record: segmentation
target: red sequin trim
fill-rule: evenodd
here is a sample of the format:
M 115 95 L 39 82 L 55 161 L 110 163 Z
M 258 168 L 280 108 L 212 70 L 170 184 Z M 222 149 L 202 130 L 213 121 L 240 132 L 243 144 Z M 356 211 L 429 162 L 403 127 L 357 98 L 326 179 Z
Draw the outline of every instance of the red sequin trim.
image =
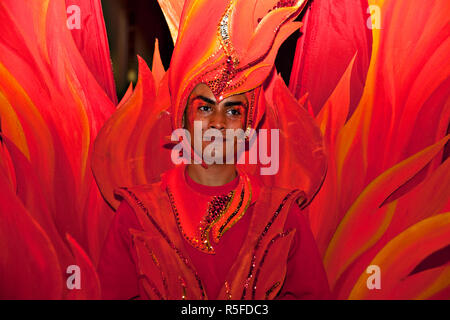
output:
M 253 273 L 254 269 L 256 266 L 256 253 L 260 247 L 263 239 L 276 219 L 283 208 L 288 199 L 296 192 L 298 191 L 297 188 L 296 190 L 292 190 L 289 194 L 288 193 L 282 201 L 278 208 L 275 212 L 271 219 L 264 229 L 260 236 L 259 236 L 256 244 L 253 251 L 252 258 L 249 271 L 248 276 L 245 282 L 241 299 L 245 299 L 248 287 L 249 287 L 251 279 L 253 278 Z

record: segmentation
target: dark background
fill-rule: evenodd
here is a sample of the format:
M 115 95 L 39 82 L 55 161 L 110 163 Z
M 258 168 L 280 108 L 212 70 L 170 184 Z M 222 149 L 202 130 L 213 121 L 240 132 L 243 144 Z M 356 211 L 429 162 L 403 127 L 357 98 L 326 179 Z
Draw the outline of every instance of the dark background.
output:
M 102 4 L 109 42 L 113 67 L 119 101 L 125 92 L 130 82 L 136 83 L 137 77 L 137 55 L 142 56 L 150 67 L 151 67 L 155 41 L 158 37 L 161 56 L 165 69 L 169 67 L 173 46 L 171 35 L 157 0 L 102 0 Z M 279 51 L 276 62 L 276 67 L 288 85 L 289 83 L 290 72 L 294 57 L 296 45 L 300 32 L 297 31 L 287 39 L 282 46 Z M 302 20 L 300 16 L 297 20 Z

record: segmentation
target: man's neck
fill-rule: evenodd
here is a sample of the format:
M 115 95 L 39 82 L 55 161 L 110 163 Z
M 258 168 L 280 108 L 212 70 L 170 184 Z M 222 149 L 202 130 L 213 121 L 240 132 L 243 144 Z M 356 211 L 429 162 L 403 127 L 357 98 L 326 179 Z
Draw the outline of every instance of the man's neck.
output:
M 237 176 L 236 169 L 234 164 L 218 164 L 208 165 L 207 169 L 203 167 L 199 164 L 188 164 L 187 167 L 187 172 L 190 178 L 194 181 L 200 184 L 208 186 L 221 186 L 226 184 L 232 181 Z

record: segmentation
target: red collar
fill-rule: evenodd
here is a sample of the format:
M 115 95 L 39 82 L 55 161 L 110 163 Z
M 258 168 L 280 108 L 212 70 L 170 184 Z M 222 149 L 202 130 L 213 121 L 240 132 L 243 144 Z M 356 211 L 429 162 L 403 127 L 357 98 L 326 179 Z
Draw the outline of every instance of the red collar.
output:
M 176 184 L 179 186 L 185 188 L 203 196 L 212 196 L 223 195 L 228 193 L 235 188 L 236 188 L 239 182 L 239 176 L 230 182 L 224 185 L 220 186 L 208 186 L 200 184 L 196 182 L 187 174 L 186 170 L 187 166 L 183 164 L 180 164 L 162 174 L 161 179 L 162 180 L 161 187 L 164 191 L 166 189 L 168 182 L 175 178 L 179 183 Z M 261 180 L 257 177 L 250 174 L 248 174 L 251 182 L 252 190 L 253 195 L 251 203 L 253 203 L 257 200 L 262 184 Z
M 193 180 L 189 175 L 186 168 L 184 171 L 185 173 L 185 180 L 188 186 L 198 193 L 200 193 L 211 196 L 215 196 L 227 194 L 231 191 L 236 188 L 239 182 L 239 175 L 236 176 L 236 178 L 229 182 L 223 185 L 219 186 L 209 186 L 198 183 Z

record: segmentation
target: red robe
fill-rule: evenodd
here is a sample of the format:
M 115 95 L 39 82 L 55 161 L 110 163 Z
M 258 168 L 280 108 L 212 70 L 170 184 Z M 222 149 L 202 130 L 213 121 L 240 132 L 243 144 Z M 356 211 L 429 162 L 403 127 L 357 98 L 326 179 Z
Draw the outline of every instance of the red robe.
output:
M 122 194 L 126 200 L 122 201 L 114 218 L 104 246 L 98 270 L 105 299 L 158 298 L 180 299 L 182 295 L 195 299 L 200 298 L 199 293 L 182 294 L 178 296 L 168 295 L 168 283 L 176 274 L 164 278 L 175 269 L 176 261 L 172 269 L 170 264 L 164 271 L 159 263 L 157 268 L 143 267 L 145 258 L 141 258 L 132 235 L 134 230 L 146 234 L 136 214 L 140 210 L 133 199 Z M 265 251 L 261 251 L 257 267 L 253 268 L 253 277 L 259 276 L 258 288 L 265 285 L 265 298 L 290 299 L 322 299 L 329 298 L 329 287 L 321 259 L 304 213 L 294 201 L 289 209 L 281 229 L 294 231 L 288 250 L 278 248 L 276 252 L 284 251 L 285 258 L 278 258 L 272 254 L 266 254 L 271 245 L 269 240 Z M 250 261 L 250 254 L 244 255 L 241 251 L 246 239 L 250 237 L 249 227 L 255 217 L 255 206 L 262 196 L 261 181 L 251 176 L 251 183 L 253 190 L 253 199 L 245 214 L 232 228 L 228 230 L 214 247 L 215 254 L 205 253 L 193 247 L 181 234 L 178 228 L 172 228 L 179 233 L 170 235 L 171 228 L 158 227 L 171 238 L 181 238 L 177 250 L 187 257 L 190 263 L 189 269 L 195 273 L 191 281 L 181 280 L 181 286 L 193 287 L 195 282 L 201 282 L 204 292 L 204 298 L 215 299 L 239 299 L 246 284 L 233 284 L 234 288 L 225 295 L 224 282 L 227 288 L 231 284 L 225 283 L 227 277 L 238 278 L 235 274 L 243 274 L 240 279 L 245 279 Z M 196 184 L 185 172 L 181 165 L 168 173 L 175 176 L 186 197 L 192 199 L 200 194 L 208 198 L 215 195 L 223 195 L 234 189 L 238 182 L 238 178 L 223 186 L 213 187 Z M 268 274 L 277 274 L 270 269 L 279 269 L 281 281 L 275 282 L 276 296 L 271 296 L 271 289 L 266 290 L 274 281 L 268 279 L 272 276 L 264 276 L 264 268 L 259 270 L 263 262 Z M 203 209 L 194 210 L 199 204 L 194 201 L 188 201 L 190 208 L 189 212 L 191 221 L 199 221 L 204 213 Z M 159 190 L 162 198 L 168 198 L 164 191 L 167 181 L 167 174 L 157 186 L 155 190 Z M 257 297 L 255 290 L 250 290 L 247 283 L 247 298 Z M 164 212 L 163 217 L 164 221 L 172 220 L 173 212 Z M 147 286 L 142 283 L 142 278 L 147 279 Z M 154 292 L 156 296 L 150 297 L 148 292 Z M 172 249 L 166 248 L 160 256 Z M 238 264 L 245 266 L 239 271 Z M 273 244 L 278 236 L 272 238 Z M 169 258 L 159 257 L 163 261 Z M 239 263 L 235 262 L 243 257 Z M 189 224 L 184 223 L 187 229 Z

